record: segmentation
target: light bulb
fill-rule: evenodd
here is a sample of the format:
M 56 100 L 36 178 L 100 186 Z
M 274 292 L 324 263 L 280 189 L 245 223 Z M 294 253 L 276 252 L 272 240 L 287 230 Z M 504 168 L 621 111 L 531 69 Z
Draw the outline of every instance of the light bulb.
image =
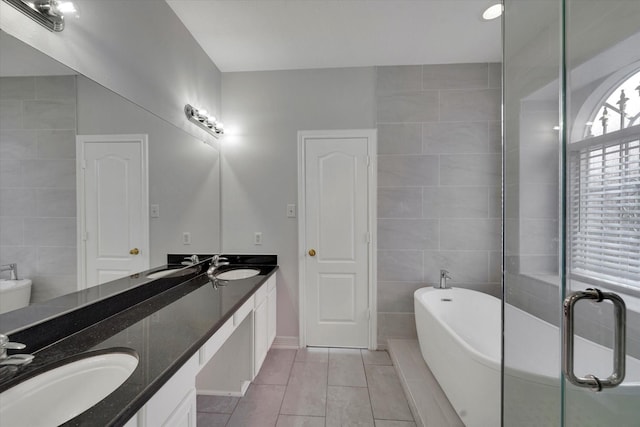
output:
M 488 7 L 482 14 L 482 18 L 487 21 L 495 19 L 501 16 L 503 11 L 503 9 L 502 4 L 498 3 Z
M 72 13 L 70 14 L 78 12 L 75 6 L 72 2 L 68 1 L 58 1 L 57 4 L 57 10 L 63 14 Z

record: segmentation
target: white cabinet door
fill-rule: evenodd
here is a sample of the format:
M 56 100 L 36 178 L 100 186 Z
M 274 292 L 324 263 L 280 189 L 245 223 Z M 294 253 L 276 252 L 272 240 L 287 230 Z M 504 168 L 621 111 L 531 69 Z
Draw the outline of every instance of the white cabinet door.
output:
M 143 420 L 140 424 L 145 427 L 174 426 L 195 426 L 195 408 L 196 402 L 195 383 L 195 379 L 199 366 L 199 356 L 197 352 L 195 355 L 191 357 L 147 403 L 141 411 Z M 191 409 L 189 405 L 193 406 L 193 415 L 188 415 Z M 184 424 L 184 422 L 190 422 L 193 424 Z
M 254 376 L 257 375 L 267 354 L 268 348 L 268 315 L 267 310 L 268 306 L 266 298 L 255 308 L 254 315 Z
M 163 427 L 196 427 L 197 412 L 196 405 L 196 393 L 194 389 L 192 389 L 166 421 L 163 425 Z
M 267 305 L 268 319 L 268 348 L 270 348 L 276 336 L 277 308 L 277 304 L 276 281 L 275 276 L 272 276 L 268 283 Z

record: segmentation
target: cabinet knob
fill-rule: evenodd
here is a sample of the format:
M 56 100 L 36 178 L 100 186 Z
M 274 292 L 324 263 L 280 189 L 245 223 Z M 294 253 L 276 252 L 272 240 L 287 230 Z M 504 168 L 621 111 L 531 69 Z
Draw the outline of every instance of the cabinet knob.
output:
M 309 255 L 313 257 L 317 254 L 316 253 L 315 249 L 310 249 L 308 252 Z
M 139 250 L 138 248 L 135 248 L 131 249 L 129 253 L 132 255 L 137 255 L 139 254 Z

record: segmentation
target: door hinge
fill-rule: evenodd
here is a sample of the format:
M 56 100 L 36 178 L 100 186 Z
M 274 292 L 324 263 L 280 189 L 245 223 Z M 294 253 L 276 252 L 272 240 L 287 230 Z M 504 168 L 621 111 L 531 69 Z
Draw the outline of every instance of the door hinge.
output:
M 82 235 L 82 239 L 83 241 L 87 241 L 88 239 L 88 232 L 85 231 Z
M 366 158 L 366 165 L 369 166 L 371 165 L 371 160 L 370 156 L 367 155 Z
M 371 312 L 370 308 L 368 308 L 366 313 L 367 319 L 368 320 L 372 319 L 371 318 Z
M 81 161 L 81 169 L 86 169 L 87 163 L 86 165 L 86 161 L 87 160 L 83 159 Z
M 366 243 L 371 243 L 371 232 L 366 232 Z

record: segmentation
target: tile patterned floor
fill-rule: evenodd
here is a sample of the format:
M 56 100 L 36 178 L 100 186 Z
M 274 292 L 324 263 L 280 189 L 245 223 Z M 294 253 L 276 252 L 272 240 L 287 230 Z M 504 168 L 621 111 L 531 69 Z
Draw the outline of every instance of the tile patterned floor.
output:
M 350 349 L 307 348 L 298 350 L 282 349 L 271 349 L 260 371 L 244 397 L 197 396 L 198 427 L 416 427 L 399 379 L 387 352 Z

